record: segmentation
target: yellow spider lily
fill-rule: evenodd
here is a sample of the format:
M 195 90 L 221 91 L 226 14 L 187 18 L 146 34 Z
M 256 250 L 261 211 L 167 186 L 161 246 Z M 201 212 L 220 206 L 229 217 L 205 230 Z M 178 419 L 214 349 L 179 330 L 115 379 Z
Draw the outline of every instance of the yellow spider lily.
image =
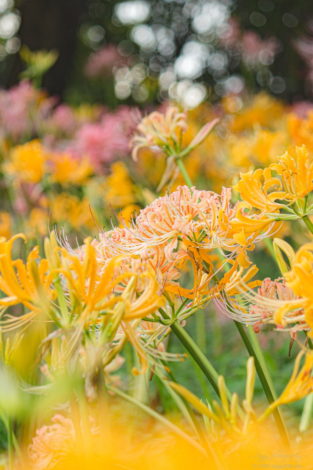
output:
M 272 164 L 270 168 L 276 171 L 281 178 L 283 186 L 287 194 L 289 199 L 294 200 L 304 197 L 313 190 L 313 159 L 304 145 L 289 150 L 280 157 L 277 163 Z
M 55 296 L 55 292 L 52 286 L 47 259 L 39 259 L 39 251 L 38 247 L 33 248 L 29 254 L 25 263 L 20 259 L 12 260 L 12 246 L 15 240 L 20 238 L 25 239 L 24 235 L 18 234 L 8 241 L 0 240 L 0 289 L 3 293 L 5 297 L 0 298 L 0 305 L 3 311 L 8 307 L 20 304 L 24 305 L 29 311 L 18 318 L 8 314 L 4 322 L 4 329 L 9 330 L 25 324 L 32 320 L 35 316 L 42 312 L 47 312 L 51 301 Z
M 313 392 L 313 378 L 312 374 L 313 366 L 313 351 L 306 351 L 308 352 L 301 351 L 297 356 L 291 377 L 287 385 L 278 399 L 270 405 L 263 415 L 260 419 L 262 420 L 270 414 L 274 409 L 283 404 L 286 404 L 303 399 L 308 395 Z M 305 356 L 304 364 L 300 370 L 300 366 L 303 356 Z
M 240 193 L 242 200 L 248 203 L 253 208 L 255 208 L 263 212 L 276 212 L 280 209 L 281 205 L 275 201 L 278 200 L 285 199 L 289 197 L 282 189 L 282 185 L 280 180 L 272 176 L 271 168 L 266 168 L 264 169 L 258 169 L 252 172 L 241 174 L 241 179 L 234 188 Z
M 126 321 L 146 316 L 155 311 L 164 304 L 157 281 L 151 270 L 139 272 L 133 272 L 127 266 L 123 268 L 122 264 L 125 259 L 121 256 L 112 257 L 107 263 L 98 262 L 96 248 L 87 240 L 82 254 L 72 253 L 65 249 L 61 249 L 62 267 L 54 271 L 63 275 L 67 282 L 68 293 L 73 305 L 77 304 L 86 319 L 100 311 L 110 309 L 121 302 L 124 306 L 122 318 Z

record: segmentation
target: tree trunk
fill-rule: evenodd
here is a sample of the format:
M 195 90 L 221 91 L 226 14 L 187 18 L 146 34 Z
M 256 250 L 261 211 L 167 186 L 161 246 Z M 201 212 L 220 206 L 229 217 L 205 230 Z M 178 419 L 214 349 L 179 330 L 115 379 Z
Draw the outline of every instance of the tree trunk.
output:
M 19 11 L 21 15 L 21 25 L 19 33 L 19 37 L 22 45 L 28 46 L 32 51 L 41 50 L 57 50 L 59 55 L 56 63 L 44 77 L 43 85 L 49 94 L 56 95 L 61 97 L 65 89 L 70 76 L 76 50 L 78 29 L 88 0 L 23 0 L 19 6 Z M 14 58 L 11 70 L 8 79 L 8 85 L 10 86 L 18 82 L 19 75 L 23 67 L 21 60 L 18 53 Z

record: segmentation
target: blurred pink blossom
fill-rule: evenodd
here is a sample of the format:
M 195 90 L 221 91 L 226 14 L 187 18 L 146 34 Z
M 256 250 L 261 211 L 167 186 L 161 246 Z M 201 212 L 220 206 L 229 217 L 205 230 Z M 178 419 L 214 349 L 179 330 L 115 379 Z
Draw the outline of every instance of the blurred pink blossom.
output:
M 272 63 L 274 58 L 277 53 L 279 47 L 279 43 L 275 38 L 263 39 L 256 33 L 253 31 L 245 31 L 241 30 L 238 20 L 235 18 L 230 18 L 226 27 L 222 32 L 219 37 L 220 44 L 224 47 L 240 53 L 242 59 L 247 65 L 254 66 L 259 64 L 268 65 Z
M 18 139 L 24 136 L 31 136 L 35 134 L 44 117 L 47 115 L 53 104 L 53 99 L 46 98 L 44 94 L 36 89 L 27 81 L 22 81 L 16 86 L 8 90 L 0 90 L 0 125 L 1 133 L 0 137 L 9 137 L 13 139 Z
M 294 43 L 295 47 L 299 54 L 305 62 L 307 67 L 306 79 L 310 87 L 313 88 L 313 37 L 307 36 L 303 36 Z
M 240 32 L 240 27 L 238 21 L 234 18 L 230 18 L 226 27 L 222 32 L 220 36 L 219 35 L 219 39 L 222 45 L 227 48 L 229 47 L 232 48 L 237 48 L 238 46 L 238 41 L 240 41 L 241 31 Z
M 268 65 L 271 64 L 278 50 L 278 42 L 273 38 L 262 40 L 256 33 L 251 31 L 248 31 L 243 33 L 241 40 L 241 48 L 243 60 L 248 64 L 252 65 L 260 63 L 264 65 Z
M 65 104 L 61 104 L 54 109 L 49 120 L 48 126 L 51 132 L 63 135 L 71 135 L 75 130 L 78 124 L 73 109 L 69 106 Z
M 295 113 L 298 117 L 302 118 L 306 118 L 309 112 L 313 111 L 313 103 L 309 101 L 301 101 L 294 103 L 291 107 L 291 112 Z
M 39 207 L 45 204 L 45 197 L 43 193 L 40 185 L 35 184 L 21 183 L 16 189 L 16 194 L 15 192 L 16 197 L 14 201 L 14 209 L 18 214 L 23 215 L 27 214 L 30 209 L 34 207 Z
M 130 137 L 137 123 L 136 113 L 131 108 L 125 107 L 121 107 L 117 111 L 104 114 L 99 123 L 85 123 L 76 133 L 73 140 L 69 145 L 69 150 L 74 154 L 88 157 L 94 168 L 98 170 L 107 164 L 119 157 L 123 157 L 129 153 L 129 147 Z
M 95 52 L 90 55 L 85 67 L 85 72 L 88 77 L 96 77 L 111 74 L 113 67 L 121 67 L 130 63 L 130 58 L 122 55 L 118 49 L 115 45 L 108 45 Z

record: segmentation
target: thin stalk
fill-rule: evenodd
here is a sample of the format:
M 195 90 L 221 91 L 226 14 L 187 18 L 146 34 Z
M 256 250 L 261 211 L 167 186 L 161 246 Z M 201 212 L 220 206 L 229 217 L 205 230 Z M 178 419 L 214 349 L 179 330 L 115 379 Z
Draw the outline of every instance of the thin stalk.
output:
M 202 351 L 206 351 L 206 321 L 205 312 L 203 311 L 199 311 L 196 316 L 196 339 L 197 343 Z
M 249 354 L 254 357 L 256 370 L 266 396 L 269 403 L 272 404 L 276 399 L 276 394 L 261 348 L 254 332 L 251 327 L 246 328 L 240 323 L 234 320 L 234 322 L 241 337 Z M 282 438 L 285 443 L 289 443 L 288 433 L 279 408 L 277 407 L 273 412 L 274 418 Z
M 7 433 L 8 451 L 8 470 L 10 470 L 13 468 L 14 452 L 14 435 L 13 431 L 12 422 L 10 418 L 6 418 L 8 419 L 5 419 L 5 424 Z
M 217 384 L 219 375 L 208 359 L 191 337 L 185 330 L 185 329 L 176 323 L 171 324 L 171 329 L 175 335 L 190 354 L 192 358 L 197 364 L 207 378 L 217 394 L 219 395 L 218 385 Z M 229 397 L 231 397 L 230 391 L 229 393 Z
M 305 432 L 309 427 L 310 422 L 312 414 L 313 406 L 313 392 L 306 397 L 302 414 L 299 428 L 300 432 Z
M 179 169 L 185 181 L 186 185 L 190 188 L 193 186 L 192 182 L 190 178 L 183 162 L 182 158 L 177 158 L 176 160 L 177 166 Z
M 270 238 L 265 238 L 264 241 L 265 247 L 266 247 L 268 251 L 271 256 L 275 261 L 277 263 L 274 250 L 273 245 Z
M 313 404 L 313 393 L 310 393 L 305 399 L 303 410 L 300 422 L 299 429 L 300 432 L 306 432 L 309 427 L 310 421 L 312 416 Z M 307 335 L 307 341 L 310 349 L 312 350 L 313 348 L 312 340 Z
M 302 219 L 311 233 L 313 234 L 313 224 L 310 219 L 307 215 L 304 215 L 302 218 Z

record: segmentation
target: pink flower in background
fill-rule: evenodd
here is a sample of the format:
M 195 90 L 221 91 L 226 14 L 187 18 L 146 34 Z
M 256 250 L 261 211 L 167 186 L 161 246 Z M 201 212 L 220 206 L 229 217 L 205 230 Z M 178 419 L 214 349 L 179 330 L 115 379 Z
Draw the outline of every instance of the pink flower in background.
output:
M 238 41 L 240 41 L 241 32 L 240 27 L 238 21 L 234 18 L 230 18 L 226 27 L 222 32 L 220 36 L 219 35 L 219 39 L 222 45 L 227 48 L 229 47 L 232 48 L 237 48 L 238 46 Z
M 243 61 L 250 66 L 254 66 L 259 64 L 270 65 L 273 61 L 279 47 L 279 43 L 275 38 L 263 39 L 256 33 L 253 31 L 245 31 L 241 30 L 238 20 L 235 18 L 230 18 L 227 25 L 219 36 L 219 41 L 221 45 L 227 49 L 230 49 L 240 54 Z
M 313 88 L 313 37 L 307 36 L 305 37 L 303 36 L 294 43 L 297 51 L 302 58 L 305 62 L 307 67 L 306 79 L 311 88 Z
M 271 64 L 278 50 L 278 42 L 273 38 L 263 40 L 255 33 L 251 31 L 246 31 L 248 32 L 244 32 L 241 38 L 241 48 L 243 60 L 250 65 L 261 63 L 267 65 Z
M 69 146 L 72 152 L 89 158 L 92 165 L 97 170 L 101 169 L 104 165 L 109 163 L 119 157 L 123 157 L 129 153 L 129 147 L 130 137 L 136 125 L 136 113 L 128 107 L 122 107 L 116 111 L 111 113 L 106 113 L 98 123 L 88 123 L 83 125 L 77 132 Z
M 69 135 L 73 133 L 77 127 L 78 124 L 73 109 L 69 106 L 65 104 L 60 104 L 62 105 L 57 106 L 52 113 L 51 117 L 50 117 L 48 125 L 53 133 Z
M 302 118 L 306 118 L 309 112 L 313 111 L 313 103 L 308 101 L 301 101 L 294 103 L 291 107 L 291 112 L 295 113 L 298 117 Z
M 27 81 L 23 81 L 9 90 L 4 90 L 0 91 L 0 125 L 2 137 L 8 136 L 14 139 L 27 135 L 29 136 L 35 133 L 43 118 L 47 115 L 53 104 L 53 99 L 45 98 L 44 94 L 36 89 Z
M 131 61 L 129 57 L 123 56 L 115 45 L 108 45 L 90 55 L 85 68 L 85 72 L 88 77 L 96 77 L 106 75 L 112 72 L 113 67 L 121 67 L 125 65 L 129 65 L 130 61 Z
M 40 185 L 34 184 L 23 183 L 18 187 L 16 189 L 16 197 L 14 203 L 14 209 L 17 213 L 21 215 L 25 215 L 29 212 L 30 208 L 44 206 L 46 199 L 43 193 Z

